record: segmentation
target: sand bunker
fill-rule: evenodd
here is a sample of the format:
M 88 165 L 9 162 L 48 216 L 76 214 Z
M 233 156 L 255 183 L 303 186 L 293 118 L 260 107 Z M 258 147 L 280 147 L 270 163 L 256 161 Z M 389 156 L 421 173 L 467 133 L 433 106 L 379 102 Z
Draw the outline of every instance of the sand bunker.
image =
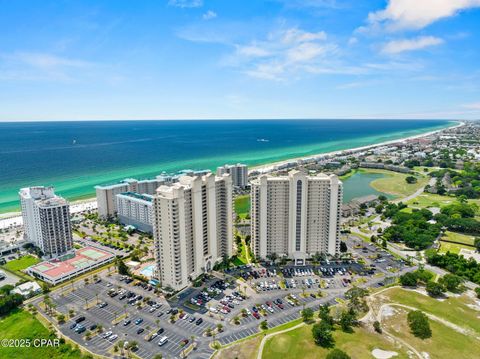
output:
M 372 351 L 372 355 L 377 359 L 389 359 L 394 357 L 398 355 L 398 353 L 393 351 L 387 351 L 379 349 L 375 349 Z

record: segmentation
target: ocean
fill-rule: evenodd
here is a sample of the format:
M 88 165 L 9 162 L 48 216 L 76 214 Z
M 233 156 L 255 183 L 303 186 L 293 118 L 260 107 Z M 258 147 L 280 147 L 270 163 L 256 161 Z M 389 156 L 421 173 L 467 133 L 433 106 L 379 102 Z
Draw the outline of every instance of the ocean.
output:
M 73 122 L 0 122 L 0 213 L 19 210 L 18 190 L 22 187 L 38 185 L 54 185 L 57 193 L 71 200 L 94 197 L 94 185 L 113 183 L 129 177 L 142 178 L 151 178 L 163 172 L 173 172 L 184 169 L 213 169 L 226 163 L 242 162 L 251 166 L 269 163 L 286 159 L 363 146 L 406 137 L 454 125 L 455 121 L 439 120 L 207 120 L 179 121 L 117 121 Z

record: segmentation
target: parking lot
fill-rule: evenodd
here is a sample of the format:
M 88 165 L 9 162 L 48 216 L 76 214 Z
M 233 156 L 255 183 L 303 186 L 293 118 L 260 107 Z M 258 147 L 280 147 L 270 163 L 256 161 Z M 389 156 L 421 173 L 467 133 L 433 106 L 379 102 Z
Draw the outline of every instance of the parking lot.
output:
M 224 345 L 259 332 L 259 323 L 265 319 L 271 328 L 298 318 L 304 306 L 317 309 L 319 304 L 336 304 L 336 298 L 344 298 L 346 291 L 354 285 L 365 287 L 376 287 L 384 285 L 385 277 L 393 277 L 411 269 L 381 249 L 362 242 L 360 248 L 356 239 L 351 239 L 348 243 L 352 248 L 356 258 L 365 264 L 353 260 L 335 261 L 324 261 L 312 266 L 246 266 L 238 267 L 225 273 L 212 273 L 199 288 L 187 288 L 168 301 L 156 295 L 151 286 L 139 285 L 134 281 L 126 282 L 124 277 L 117 274 L 109 276 L 105 272 L 100 275 L 101 282 L 86 284 L 82 281 L 76 283 L 74 292 L 69 286 L 51 293 L 51 298 L 56 305 L 56 310 L 67 315 L 72 308 L 76 314 L 59 327 L 63 333 L 98 354 L 111 355 L 114 345 L 122 347 L 125 341 L 139 343 L 135 354 L 142 358 L 151 358 L 160 352 L 164 358 L 179 358 L 183 350 L 192 344 L 191 336 L 195 336 L 196 350 L 188 356 L 196 358 L 209 358 L 213 351 L 209 346 L 213 338 L 204 335 L 208 329 L 214 330 L 220 322 L 224 330 L 215 333 L 215 339 Z M 79 323 L 83 328 L 80 333 L 71 328 L 78 317 L 86 317 Z M 104 327 L 101 333 L 91 327 L 96 325 Z M 161 347 L 159 343 L 165 335 L 168 339 Z M 91 338 L 85 338 L 86 331 L 91 331 Z M 183 346 L 181 341 L 188 341 L 188 345 Z M 175 323 L 169 320 L 175 315 Z
M 134 353 L 143 358 L 151 358 L 158 353 L 174 358 L 180 357 L 183 348 L 180 343 L 187 339 L 191 345 L 191 336 L 201 337 L 208 327 L 213 329 L 215 325 L 208 318 L 204 318 L 202 323 L 196 324 L 196 320 L 179 319 L 173 324 L 169 321 L 172 309 L 166 301 L 152 296 L 151 292 L 139 287 L 124 285 L 124 294 L 117 294 L 111 298 L 108 293 L 119 292 L 119 287 L 114 285 L 110 279 L 103 278 L 101 282 L 82 285 L 73 291 L 66 288 L 65 293 L 59 292 L 50 296 L 56 305 L 56 310 L 68 316 L 69 310 L 73 309 L 77 314 L 60 327 L 61 331 L 86 347 L 97 353 L 104 354 L 110 353 L 115 343 L 122 347 L 125 341 L 138 343 L 138 348 Z M 71 328 L 75 320 L 81 317 L 86 317 L 79 324 L 86 329 L 80 333 Z M 160 339 L 165 336 L 169 339 L 160 348 L 158 344 Z M 130 299 L 144 295 L 138 300 L 128 303 L 129 298 L 125 294 L 130 292 Z M 100 326 L 104 329 L 100 334 L 96 329 L 90 330 L 91 326 Z M 89 330 L 92 334 L 91 339 L 87 340 L 85 334 Z M 150 294 L 150 300 L 151 305 L 143 301 Z M 114 319 L 121 317 L 118 324 L 114 325 Z M 137 307 L 139 303 L 143 304 L 141 308 Z M 84 309 L 86 305 L 90 306 L 88 310 Z M 153 340 L 149 340 L 153 333 Z

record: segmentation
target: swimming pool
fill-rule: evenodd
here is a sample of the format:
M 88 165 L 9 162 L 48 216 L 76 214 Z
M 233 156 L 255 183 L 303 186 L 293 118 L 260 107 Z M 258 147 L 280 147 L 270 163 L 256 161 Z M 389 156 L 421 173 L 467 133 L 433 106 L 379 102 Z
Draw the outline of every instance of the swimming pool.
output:
M 146 266 L 139 272 L 146 277 L 151 278 L 153 275 L 153 273 L 155 265 L 153 264 Z

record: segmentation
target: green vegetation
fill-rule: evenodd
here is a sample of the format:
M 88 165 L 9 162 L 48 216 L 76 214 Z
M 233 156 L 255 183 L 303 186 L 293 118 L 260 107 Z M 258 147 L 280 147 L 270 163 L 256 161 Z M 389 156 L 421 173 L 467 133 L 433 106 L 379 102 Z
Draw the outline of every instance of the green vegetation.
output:
M 428 271 L 421 269 L 412 272 L 408 272 L 401 276 L 400 277 L 400 283 L 404 286 L 414 287 L 421 283 L 425 284 L 432 280 L 434 276 L 434 274 Z
M 326 359 L 350 359 L 351 357 L 347 354 L 344 352 L 336 348 L 332 350 L 327 354 Z
M 448 252 L 444 255 L 436 253 L 434 250 L 429 250 L 425 252 L 426 258 L 428 263 L 445 269 L 461 277 L 466 278 L 475 283 L 480 284 L 480 264 L 476 262 L 473 258 L 468 260 L 461 256 L 457 254 Z
M 311 308 L 307 308 L 303 310 L 302 309 L 301 314 L 302 318 L 304 322 L 309 322 L 313 319 L 314 313 L 314 312 Z
M 437 178 L 437 189 L 440 189 L 439 193 L 446 191 L 446 190 L 441 183 L 442 178 L 447 175 L 450 177 L 452 185 L 454 185 L 456 189 L 452 194 L 458 197 L 461 196 L 465 196 L 468 198 L 476 199 L 480 198 L 480 164 L 476 163 L 464 163 L 464 171 L 457 171 L 449 169 L 443 169 L 429 173 L 431 176 Z
M 464 244 L 467 246 L 474 246 L 474 239 L 476 239 L 472 236 L 467 235 L 453 232 L 447 230 L 441 240 L 445 240 L 459 243 Z
M 443 241 L 439 241 L 440 246 L 438 249 L 438 253 L 444 254 L 448 252 L 458 254 L 460 253 L 461 249 L 465 249 L 472 250 L 473 248 L 469 246 L 453 243 Z
M 402 242 L 409 247 L 419 250 L 424 249 L 432 245 L 434 241 L 439 235 L 441 230 L 441 226 L 437 224 L 433 224 L 429 222 L 432 219 L 433 215 L 429 210 L 425 209 L 418 210 L 416 209 L 409 213 L 400 211 L 406 206 L 400 203 L 399 205 L 391 204 L 387 204 L 384 214 L 387 217 L 392 218 L 392 226 L 388 227 L 384 232 L 383 237 L 389 241 L 396 242 Z
M 237 215 L 241 218 L 245 218 L 249 215 L 250 211 L 250 195 L 242 195 L 236 197 L 234 203 L 234 208 Z
M 51 332 L 46 328 L 31 314 L 25 311 L 18 310 L 0 319 L 0 337 L 7 339 L 26 339 L 31 341 L 32 345 L 29 347 L 20 347 L 14 348 L 4 347 L 0 347 L 0 358 L 24 358 L 47 359 L 75 359 L 86 358 L 79 350 L 74 348 L 62 339 L 60 339 L 60 346 L 51 346 L 33 347 L 33 340 L 38 339 L 48 339 L 52 340 L 56 339 L 55 334 Z
M 385 177 L 374 180 L 370 184 L 374 189 L 380 192 L 385 193 L 399 197 L 405 197 L 412 194 L 416 191 L 424 186 L 428 183 L 428 177 L 424 176 L 414 177 L 418 180 L 414 183 L 407 183 L 406 178 L 410 176 L 410 175 L 402 173 L 394 172 L 386 170 L 369 169 L 367 170 L 362 169 L 361 171 L 364 171 L 372 173 L 380 173 L 385 175 Z
M 459 296 L 451 296 L 441 301 L 431 297 L 410 290 L 406 290 L 398 287 L 393 287 L 382 293 L 385 303 L 398 303 L 409 306 L 430 314 L 437 316 L 464 328 L 470 329 L 476 332 L 480 335 L 480 322 L 477 317 L 479 313 L 471 305 L 476 303 L 466 293 Z
M 480 350 L 480 343 L 477 339 L 470 335 L 466 335 L 455 330 L 439 322 L 432 320 L 428 321 L 432 333 L 430 338 L 422 339 L 414 336 L 409 329 L 407 315 L 405 311 L 399 309 L 399 314 L 388 317 L 383 324 L 386 330 L 398 338 L 405 341 L 414 347 L 418 352 L 427 353 L 430 358 L 447 359 L 455 358 L 470 359 L 476 359 Z
M 265 344 L 262 357 L 264 359 L 276 359 L 281 357 L 295 359 L 309 359 L 326 358 L 329 353 L 335 349 L 324 348 L 316 344 L 312 338 L 312 329 L 313 325 L 305 325 L 301 327 L 275 336 L 269 339 Z M 367 330 L 361 327 L 357 327 L 354 333 L 348 333 L 341 331 L 336 331 L 332 332 L 333 339 L 335 343 L 335 348 L 340 350 L 348 354 L 356 359 L 372 359 L 372 350 L 378 348 L 385 350 L 399 352 L 395 359 L 404 359 L 408 358 L 406 352 L 402 352 L 392 344 L 389 340 L 382 336 Z
M 40 260 L 39 259 L 35 257 L 30 255 L 27 255 L 17 259 L 7 262 L 4 266 L 6 269 L 14 272 L 23 270 L 27 268 L 40 262 Z
M 0 316 L 5 315 L 12 311 L 22 304 L 23 300 L 22 296 L 18 294 L 9 294 L 14 287 L 11 285 L 5 285 L 0 288 Z

